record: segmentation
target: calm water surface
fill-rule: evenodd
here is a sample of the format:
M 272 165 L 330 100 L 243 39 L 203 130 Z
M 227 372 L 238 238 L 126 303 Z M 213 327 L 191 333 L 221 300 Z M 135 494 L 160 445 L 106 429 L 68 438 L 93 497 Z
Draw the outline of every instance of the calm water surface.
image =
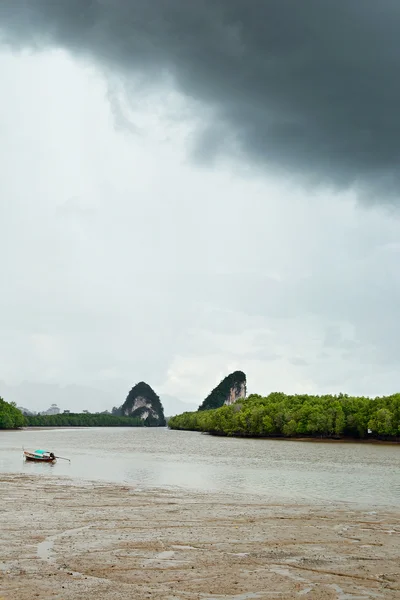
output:
M 68 475 L 75 478 L 133 484 L 141 487 L 174 487 L 213 492 L 224 492 L 262 498 L 266 501 L 283 500 L 314 502 L 351 502 L 359 505 L 400 507 L 400 446 L 339 443 L 326 443 L 218 438 L 191 432 L 179 432 L 166 429 L 132 428 L 95 428 L 89 429 L 29 430 L 12 432 L 0 432 L 0 472 L 14 472 L 34 474 Z M 28 449 L 42 448 L 54 451 L 57 455 L 71 458 L 71 464 L 60 460 L 54 465 L 25 462 L 22 457 L 22 446 Z

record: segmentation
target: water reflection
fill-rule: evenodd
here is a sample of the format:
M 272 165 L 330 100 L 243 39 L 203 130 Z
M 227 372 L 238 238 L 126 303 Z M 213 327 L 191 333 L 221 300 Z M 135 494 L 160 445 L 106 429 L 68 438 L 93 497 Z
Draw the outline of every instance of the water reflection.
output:
M 40 473 L 46 474 L 48 470 L 55 467 L 57 463 L 56 462 L 38 461 L 28 461 L 22 458 L 22 467 L 24 472 L 31 473 L 29 472 L 35 473 L 39 472 Z

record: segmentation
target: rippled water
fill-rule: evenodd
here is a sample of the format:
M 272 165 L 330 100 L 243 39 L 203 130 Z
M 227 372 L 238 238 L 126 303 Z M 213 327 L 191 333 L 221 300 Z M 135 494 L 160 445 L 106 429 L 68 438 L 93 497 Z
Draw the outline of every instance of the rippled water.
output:
M 374 506 L 400 506 L 400 445 L 382 445 L 347 443 L 302 442 L 282 440 L 254 440 L 221 438 L 190 432 L 179 432 L 166 429 L 132 428 L 98 428 L 90 429 L 29 430 L 12 432 L 0 432 L 0 471 L 58 475 L 66 475 L 82 479 L 101 480 L 138 485 L 142 488 L 171 486 L 206 491 L 220 491 L 262 498 L 269 501 L 284 500 L 315 502 L 346 502 Z M 50 449 L 58 455 L 71 458 L 71 464 L 60 460 L 55 465 L 25 462 L 22 457 L 22 446 L 30 449 L 41 448 Z

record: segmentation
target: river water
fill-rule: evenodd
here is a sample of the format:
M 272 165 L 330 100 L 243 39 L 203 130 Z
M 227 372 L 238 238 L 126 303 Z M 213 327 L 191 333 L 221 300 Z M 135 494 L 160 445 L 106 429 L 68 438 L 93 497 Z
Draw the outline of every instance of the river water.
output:
M 0 432 L 0 472 L 10 472 L 59 476 L 65 475 L 82 480 L 98 480 L 135 485 L 139 488 L 173 487 L 216 493 L 220 492 L 268 501 L 285 501 L 332 504 L 343 502 L 366 506 L 400 506 L 400 445 L 311 442 L 222 438 L 191 432 L 172 431 L 165 428 L 92 428 L 82 429 L 31 430 Z M 71 463 L 59 459 L 55 465 L 27 462 L 22 459 L 22 447 L 29 449 L 50 449 L 57 455 L 71 458 Z

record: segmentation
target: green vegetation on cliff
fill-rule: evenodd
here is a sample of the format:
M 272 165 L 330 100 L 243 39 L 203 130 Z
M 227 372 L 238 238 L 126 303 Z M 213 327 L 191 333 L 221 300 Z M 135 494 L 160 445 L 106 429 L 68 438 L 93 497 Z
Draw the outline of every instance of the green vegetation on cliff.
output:
M 223 406 L 219 409 L 182 414 L 169 419 L 168 426 L 172 429 L 192 430 L 230 436 L 269 437 L 339 437 L 391 439 L 400 438 L 400 394 L 372 399 L 361 397 L 351 397 L 342 394 L 335 396 L 286 395 L 282 393 L 273 393 L 268 396 L 253 395 L 230 406 Z M 368 434 L 368 428 L 373 432 Z
M 165 426 L 166 424 L 163 407 L 159 397 L 149 385 L 144 382 L 140 382 L 131 389 L 124 403 L 118 411 L 119 414 L 133 418 L 140 418 L 146 426 Z M 115 408 L 113 412 L 115 415 Z
M 0 397 L 0 429 L 14 429 L 25 426 L 26 422 L 25 416 L 23 415 L 21 411 L 17 409 L 15 403 L 8 403 Z
M 242 387 L 246 385 L 246 375 L 241 371 L 235 371 L 223 379 L 217 387 L 212 390 L 212 391 L 202 403 L 198 410 L 200 411 L 204 411 L 217 408 L 222 407 L 227 399 L 229 399 L 232 389 L 239 398 L 241 394 Z
M 64 413 L 55 415 L 38 415 L 26 417 L 27 425 L 31 427 L 140 427 L 145 424 L 140 418 L 128 417 L 101 413 L 97 414 L 83 413 Z

